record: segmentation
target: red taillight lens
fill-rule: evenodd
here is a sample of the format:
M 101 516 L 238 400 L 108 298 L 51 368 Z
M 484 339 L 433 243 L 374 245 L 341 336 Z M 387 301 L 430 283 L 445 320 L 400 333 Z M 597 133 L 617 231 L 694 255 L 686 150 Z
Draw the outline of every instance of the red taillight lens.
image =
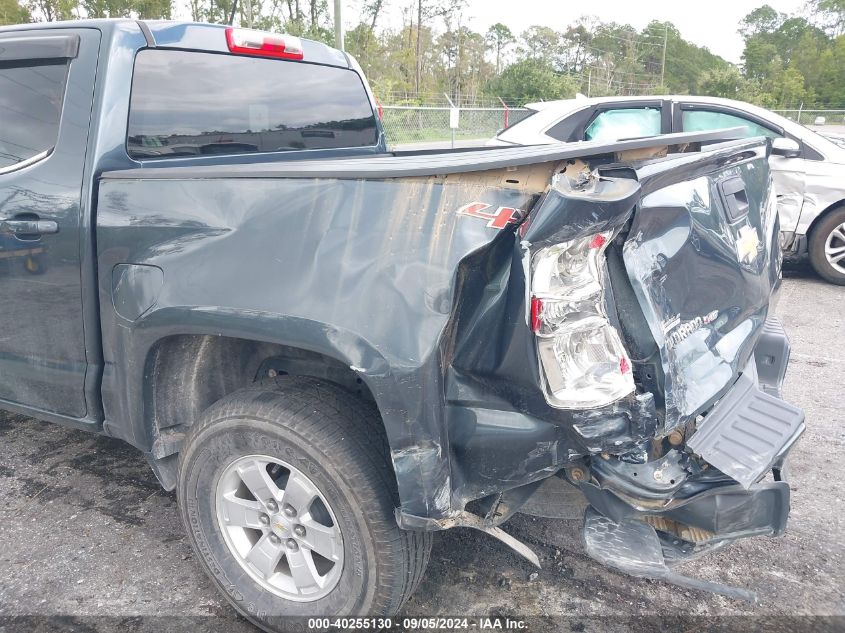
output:
M 225 32 L 229 50 L 233 53 L 255 55 L 280 58 L 302 60 L 304 56 L 302 42 L 298 37 L 287 35 L 281 35 L 246 29 L 228 27 Z
M 590 242 L 589 247 L 591 249 L 595 249 L 602 248 L 606 244 L 607 240 L 606 236 L 600 233 L 599 233 L 594 236 Z
M 532 331 L 537 332 L 539 331 L 542 325 L 541 317 L 543 304 L 541 299 L 536 297 L 532 297 L 530 311 L 531 325 Z

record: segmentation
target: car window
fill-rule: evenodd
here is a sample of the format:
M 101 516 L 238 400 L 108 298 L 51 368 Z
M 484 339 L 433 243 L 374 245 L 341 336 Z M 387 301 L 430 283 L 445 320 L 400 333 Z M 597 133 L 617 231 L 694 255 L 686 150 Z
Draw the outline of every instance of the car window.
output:
M 683 110 L 682 115 L 682 124 L 684 132 L 707 131 L 726 128 L 745 127 L 745 137 L 765 136 L 771 138 L 776 138 L 781 136 L 772 130 L 742 117 L 722 112 L 702 110 Z
M 348 69 L 291 61 L 219 54 L 154 49 L 140 52 L 136 58 L 130 106 L 127 147 L 130 156 L 140 158 L 227 154 L 371 146 L 377 143 L 376 119 L 368 95 L 358 74 Z
M 7 169 L 53 149 L 57 140 L 67 73 L 67 61 L 44 62 L 29 60 L 24 62 L 0 63 L 0 170 Z
M 659 108 L 623 108 L 603 111 L 599 113 L 585 130 L 585 140 L 598 140 L 596 141 L 627 139 L 661 134 L 661 112 Z

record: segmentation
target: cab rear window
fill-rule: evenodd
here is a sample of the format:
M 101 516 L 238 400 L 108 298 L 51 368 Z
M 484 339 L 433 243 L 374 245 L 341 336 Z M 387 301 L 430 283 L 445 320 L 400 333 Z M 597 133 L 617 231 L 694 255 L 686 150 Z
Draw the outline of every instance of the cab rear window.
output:
M 142 50 L 136 57 L 130 105 L 127 146 L 130 156 L 137 158 L 176 157 L 374 146 L 378 140 L 376 119 L 363 83 L 356 72 L 346 69 L 294 61 L 160 49 Z

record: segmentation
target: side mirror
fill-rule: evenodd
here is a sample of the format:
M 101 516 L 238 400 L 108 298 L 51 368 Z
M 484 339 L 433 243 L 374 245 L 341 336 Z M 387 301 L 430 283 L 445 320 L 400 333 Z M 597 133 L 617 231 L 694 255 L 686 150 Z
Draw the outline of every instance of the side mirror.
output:
M 796 141 L 790 138 L 779 137 L 772 140 L 772 154 L 788 158 L 796 157 L 800 156 L 800 146 Z

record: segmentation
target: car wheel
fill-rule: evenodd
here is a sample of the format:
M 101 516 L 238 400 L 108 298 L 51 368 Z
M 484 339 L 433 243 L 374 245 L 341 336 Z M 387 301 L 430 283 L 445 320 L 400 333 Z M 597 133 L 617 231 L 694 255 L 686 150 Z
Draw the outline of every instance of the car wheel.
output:
M 809 241 L 809 253 L 812 266 L 821 277 L 830 282 L 840 285 L 845 285 L 845 207 L 841 207 L 828 214 L 813 228 Z
M 307 623 L 299 619 L 320 616 L 390 616 L 397 612 L 419 583 L 429 558 L 431 534 L 399 530 L 394 515 L 398 495 L 386 438 L 376 409 L 343 389 L 310 378 L 281 377 L 229 395 L 209 408 L 190 429 L 179 459 L 178 499 L 182 517 L 197 556 L 221 592 L 247 619 L 269 631 L 300 630 Z

